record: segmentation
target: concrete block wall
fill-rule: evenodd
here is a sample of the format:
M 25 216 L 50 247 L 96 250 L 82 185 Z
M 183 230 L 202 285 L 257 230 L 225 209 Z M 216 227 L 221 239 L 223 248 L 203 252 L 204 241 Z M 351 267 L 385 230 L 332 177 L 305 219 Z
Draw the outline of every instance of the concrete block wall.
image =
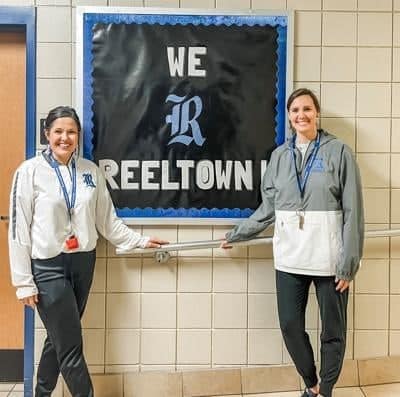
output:
M 367 230 L 400 227 L 400 57 L 400 0 L 76 0 L 0 0 L 0 5 L 37 5 L 37 117 L 44 117 L 49 109 L 60 104 L 75 104 L 75 6 L 127 6 L 238 9 L 245 11 L 251 9 L 294 10 L 295 19 L 294 52 L 294 87 L 306 86 L 314 90 L 322 102 L 321 125 L 341 138 L 355 150 L 361 169 L 364 189 Z M 112 246 L 100 241 L 95 280 L 84 321 L 85 348 L 91 371 L 95 373 L 113 373 L 129 371 L 168 370 L 264 365 L 291 363 L 280 336 L 276 310 L 273 263 L 271 247 L 236 248 L 228 252 L 214 249 L 185 252 L 174 256 L 167 265 L 156 264 L 151 257 L 117 257 Z M 357 359 L 400 354 L 400 238 L 376 238 L 367 241 L 362 268 L 352 288 L 349 310 L 347 358 Z M 148 226 L 136 225 L 136 229 L 175 241 L 205 240 L 222 237 L 228 228 L 219 226 Z M 318 352 L 319 318 L 314 292 L 308 307 L 307 324 L 314 345 Z M 45 333 L 39 319 L 36 323 L 36 362 Z

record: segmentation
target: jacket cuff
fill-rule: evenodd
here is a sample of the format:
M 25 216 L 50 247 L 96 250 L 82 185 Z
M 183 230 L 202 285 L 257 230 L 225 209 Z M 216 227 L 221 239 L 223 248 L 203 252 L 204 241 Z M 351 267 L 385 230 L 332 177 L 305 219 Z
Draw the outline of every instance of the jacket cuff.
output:
M 17 288 L 16 294 L 18 299 L 22 299 L 28 297 L 39 294 L 38 293 L 38 290 L 36 286 L 29 286 L 25 287 L 21 287 Z
M 236 234 L 237 228 L 237 226 L 225 234 L 225 238 L 228 243 L 239 241 L 240 239 L 238 234 Z
M 352 260 L 350 266 L 346 266 L 347 269 L 351 268 L 349 269 L 351 270 L 344 271 L 342 267 L 341 269 L 340 267 L 336 269 L 336 277 L 343 280 L 352 281 L 361 266 L 361 260 Z
M 150 239 L 151 238 L 147 236 L 143 236 L 143 238 L 142 236 L 138 244 L 139 249 L 140 248 L 146 248 L 146 245 Z
M 336 275 L 337 278 L 341 280 L 353 281 L 353 277 L 354 276 L 349 273 L 341 273 L 337 272 Z

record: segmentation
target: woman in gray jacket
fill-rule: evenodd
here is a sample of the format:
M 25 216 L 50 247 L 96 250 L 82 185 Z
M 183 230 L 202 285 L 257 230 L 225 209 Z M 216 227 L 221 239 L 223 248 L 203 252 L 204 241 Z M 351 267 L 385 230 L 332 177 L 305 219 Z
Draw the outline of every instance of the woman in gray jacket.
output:
M 345 353 L 348 292 L 349 284 L 358 270 L 363 247 L 364 225 L 361 183 L 358 167 L 350 148 L 330 134 L 317 127 L 320 108 L 318 100 L 312 91 L 302 88 L 293 92 L 287 101 L 287 110 L 293 136 L 273 152 L 261 185 L 262 202 L 258 209 L 247 219 L 227 233 L 225 247 L 231 242 L 250 239 L 271 225 L 275 224 L 273 245 L 279 320 L 285 344 L 306 386 L 302 397 L 331 396 L 333 387 L 339 377 Z M 321 358 L 320 381 L 317 376 L 313 351 L 305 327 L 305 313 L 311 282 L 315 287 L 321 318 Z

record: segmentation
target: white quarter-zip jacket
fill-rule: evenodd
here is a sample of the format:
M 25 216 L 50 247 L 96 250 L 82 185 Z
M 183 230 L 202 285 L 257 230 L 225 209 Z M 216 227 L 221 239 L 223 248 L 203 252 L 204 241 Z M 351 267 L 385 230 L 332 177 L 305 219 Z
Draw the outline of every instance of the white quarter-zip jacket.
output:
M 46 152 L 39 156 L 23 162 L 15 172 L 10 197 L 9 251 L 12 282 L 17 289 L 17 295 L 19 299 L 37 294 L 38 290 L 34 282 L 31 269 L 31 259 L 48 259 L 56 256 L 63 252 L 73 252 L 91 251 L 96 247 L 98 232 L 118 248 L 123 251 L 137 247 L 144 248 L 149 239 L 127 227 L 117 216 L 109 193 L 107 189 L 105 180 L 98 167 L 92 162 L 83 158 L 75 157 L 76 167 L 76 203 L 70 220 L 63 192 L 55 171 L 46 159 Z M 70 160 L 68 165 L 58 165 L 70 198 L 72 186 L 72 169 Z M 79 242 L 79 248 L 69 251 L 65 246 L 65 242 L 72 234 L 76 236 Z

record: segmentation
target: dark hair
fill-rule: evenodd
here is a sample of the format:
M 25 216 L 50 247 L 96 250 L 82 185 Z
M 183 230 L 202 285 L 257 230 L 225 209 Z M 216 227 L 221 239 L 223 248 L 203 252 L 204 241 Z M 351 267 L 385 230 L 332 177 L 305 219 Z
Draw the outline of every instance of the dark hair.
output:
M 67 117 L 72 118 L 75 122 L 78 128 L 78 132 L 82 131 L 81 130 L 81 126 L 79 118 L 76 112 L 72 107 L 66 106 L 59 106 L 55 108 L 51 110 L 50 110 L 45 121 L 45 129 L 48 130 L 50 129 L 54 121 L 60 118 L 64 118 Z
M 306 95 L 310 96 L 318 113 L 320 113 L 320 105 L 318 99 L 314 93 L 309 89 L 305 88 L 299 88 L 292 92 L 287 101 L 287 111 L 289 112 L 290 107 L 292 103 L 297 97 L 301 96 Z

